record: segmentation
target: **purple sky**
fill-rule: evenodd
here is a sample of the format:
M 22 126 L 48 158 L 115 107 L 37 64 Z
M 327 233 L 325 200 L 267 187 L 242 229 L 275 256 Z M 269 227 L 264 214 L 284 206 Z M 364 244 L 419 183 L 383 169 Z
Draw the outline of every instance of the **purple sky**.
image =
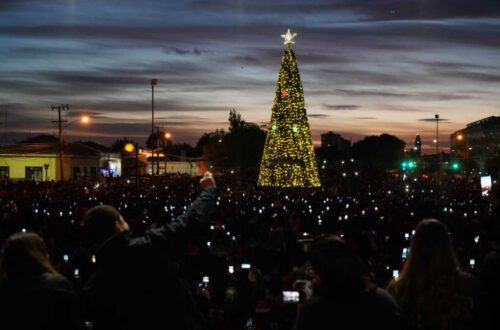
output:
M 226 127 L 229 109 L 234 108 L 248 121 L 266 124 L 269 120 L 283 45 L 280 35 L 290 28 L 298 34 L 294 48 L 298 60 L 313 139 L 318 143 L 320 134 L 331 130 L 356 140 L 365 135 L 385 133 L 397 135 L 412 144 L 416 133 L 422 134 L 424 148 L 429 152 L 435 130 L 434 114 L 438 112 L 443 119 L 440 128 L 443 147 L 448 144 L 448 135 L 468 123 L 500 112 L 500 0 L 458 0 L 332 0 L 300 1 L 224 0 L 220 1 L 98 0 L 0 0 L 0 108 L 8 111 L 9 142 L 27 132 L 55 132 L 50 104 L 69 103 L 69 121 L 85 111 L 94 117 L 90 127 L 82 127 L 75 123 L 65 130 L 68 136 L 95 140 L 106 143 L 124 135 L 142 140 L 150 131 L 151 109 L 150 78 L 160 79 L 156 91 L 157 120 L 173 133 L 174 141 L 194 143 L 203 132 Z

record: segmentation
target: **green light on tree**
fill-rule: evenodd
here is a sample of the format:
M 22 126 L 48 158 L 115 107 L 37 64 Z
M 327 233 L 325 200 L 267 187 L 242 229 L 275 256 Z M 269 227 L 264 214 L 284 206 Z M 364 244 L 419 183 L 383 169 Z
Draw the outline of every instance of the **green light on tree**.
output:
M 295 35 L 288 31 L 284 36 L 286 48 L 282 55 L 280 70 L 272 110 L 270 126 L 272 130 L 268 131 L 258 179 L 258 186 L 273 187 L 320 187 L 320 183 L 305 106 L 303 89 L 294 53 L 290 46 Z M 278 122 L 281 129 L 277 131 Z

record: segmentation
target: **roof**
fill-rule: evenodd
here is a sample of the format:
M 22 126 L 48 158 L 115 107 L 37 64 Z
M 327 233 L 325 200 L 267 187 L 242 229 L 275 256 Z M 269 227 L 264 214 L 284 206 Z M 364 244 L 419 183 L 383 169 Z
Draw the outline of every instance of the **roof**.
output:
M 0 149 L 0 155 L 12 154 L 17 155 L 35 154 L 38 155 L 59 155 L 59 142 L 51 142 L 35 143 L 23 142 L 7 146 Z M 111 149 L 93 142 L 84 142 L 64 143 L 63 149 L 65 155 L 80 156 L 100 156 L 103 154 L 109 154 L 113 153 Z
M 52 135 L 43 134 L 28 138 L 20 142 L 21 143 L 48 143 L 53 142 L 55 143 L 59 141 L 59 138 L 53 135 Z

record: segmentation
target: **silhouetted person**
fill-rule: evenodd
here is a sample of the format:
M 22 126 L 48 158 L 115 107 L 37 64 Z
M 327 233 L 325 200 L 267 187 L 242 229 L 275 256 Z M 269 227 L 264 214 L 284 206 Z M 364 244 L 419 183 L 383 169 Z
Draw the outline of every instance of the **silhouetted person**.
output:
M 83 329 L 84 325 L 81 311 L 82 307 L 72 286 L 65 278 L 58 274 L 51 264 L 44 241 L 41 237 L 34 233 L 17 233 L 9 237 L 3 246 L 0 258 L 0 329 L 5 330 L 13 329 L 48 330 L 66 330 Z
M 329 236 L 316 239 L 312 244 L 310 261 L 313 273 L 314 294 L 312 298 L 304 303 L 300 309 L 294 330 L 317 329 L 382 329 L 387 330 L 400 329 L 400 318 L 398 306 L 392 297 L 383 290 L 369 285 L 364 276 L 362 261 L 346 244 L 343 240 L 336 236 Z
M 389 283 L 388 290 L 395 298 L 401 307 L 406 329 L 427 329 L 431 330 L 458 329 L 473 329 L 480 328 L 477 322 L 479 289 L 470 275 L 460 270 L 447 227 L 436 219 L 426 219 L 419 223 L 413 236 L 409 253 L 400 276 Z
M 132 238 L 127 223 L 116 209 L 110 206 L 98 206 L 91 209 L 84 216 L 83 226 L 96 248 L 96 270 L 87 283 L 84 289 L 88 310 L 88 315 L 93 324 L 95 330 L 130 329 L 199 329 L 204 327 L 203 318 L 197 310 L 187 287 L 179 276 L 175 258 L 185 248 L 184 239 L 187 235 L 194 233 L 207 222 L 209 210 L 215 203 L 215 182 L 208 171 L 200 181 L 203 191 L 187 210 L 172 223 L 147 231 L 144 236 Z
M 493 329 L 500 329 L 500 318 L 498 314 L 500 310 L 500 188 L 497 184 L 493 189 L 490 196 L 491 213 L 490 222 L 488 226 L 488 238 L 490 245 L 490 250 L 484 258 L 481 270 L 480 278 L 483 286 L 484 286 L 486 311 L 485 315 L 489 326 Z

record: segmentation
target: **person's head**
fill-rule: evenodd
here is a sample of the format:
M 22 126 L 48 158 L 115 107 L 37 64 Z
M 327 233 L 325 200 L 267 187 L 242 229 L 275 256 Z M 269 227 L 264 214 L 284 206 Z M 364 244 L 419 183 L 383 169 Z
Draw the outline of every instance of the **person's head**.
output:
M 34 279 L 39 278 L 47 274 L 57 274 L 54 268 L 51 264 L 44 240 L 39 235 L 29 232 L 27 233 L 17 233 L 10 236 L 4 244 L 0 253 L 0 280 L 11 279 L 23 279 L 30 278 Z
M 424 327 L 432 329 L 443 329 L 461 317 L 467 317 L 470 312 L 469 299 L 465 288 L 466 280 L 459 268 L 459 264 L 453 249 L 451 237 L 446 226 L 437 220 L 433 219 L 425 219 L 420 222 L 415 231 L 408 256 L 400 276 L 389 283 L 388 290 L 396 299 L 403 309 L 407 311 L 410 322 L 425 322 Z
M 84 214 L 82 225 L 86 242 L 90 247 L 97 248 L 108 239 L 118 233 L 129 229 L 129 225 L 122 217 L 118 210 L 111 206 L 107 205 L 100 205 L 90 209 Z
M 313 270 L 313 281 L 316 287 L 319 291 L 332 293 L 338 296 L 348 296 L 358 294 L 366 288 L 366 283 L 363 277 L 364 269 L 362 261 L 356 253 L 339 237 L 331 235 L 332 236 L 322 236 L 314 240 L 311 246 L 310 262 Z
M 424 219 L 417 226 L 411 243 L 409 255 L 402 272 L 402 277 L 413 275 L 423 278 L 428 277 L 435 277 L 438 275 L 445 275 L 453 273 L 458 270 L 459 264 L 454 251 L 451 238 L 446 225 L 434 219 Z

